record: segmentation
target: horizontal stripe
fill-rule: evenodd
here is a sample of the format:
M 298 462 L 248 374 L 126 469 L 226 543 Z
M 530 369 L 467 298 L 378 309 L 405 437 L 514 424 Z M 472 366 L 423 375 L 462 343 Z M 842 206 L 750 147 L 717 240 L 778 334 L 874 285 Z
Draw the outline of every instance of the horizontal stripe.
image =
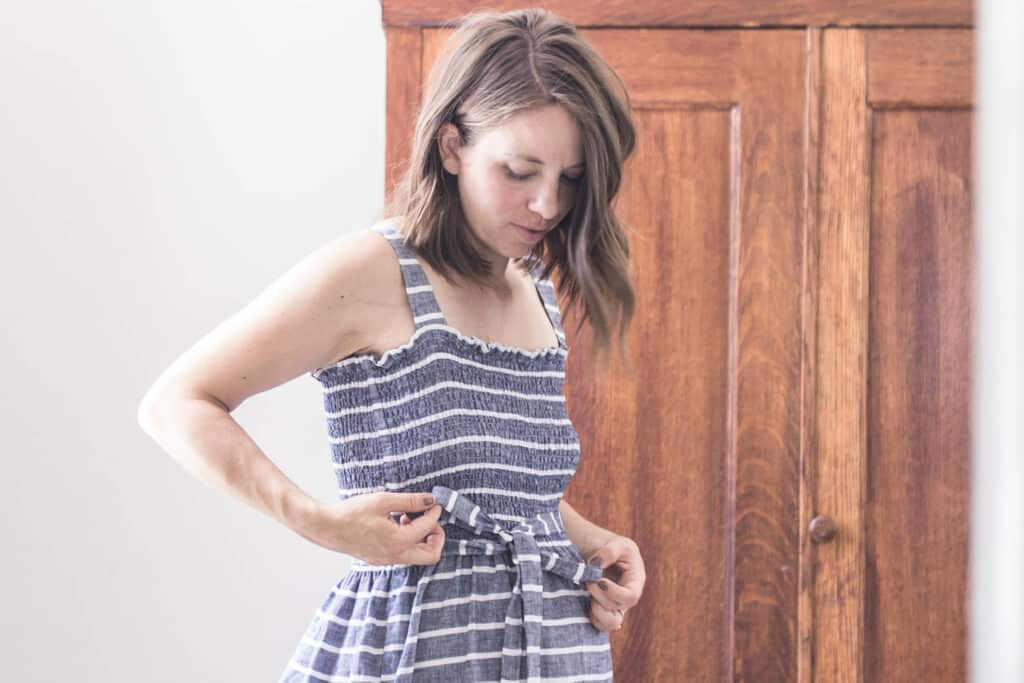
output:
M 432 384 L 426 385 L 421 389 L 404 395 L 398 399 L 362 405 L 346 410 L 334 412 L 330 411 L 326 412 L 328 418 L 334 419 L 348 415 L 364 413 L 370 413 L 395 407 L 421 398 L 435 392 L 449 388 L 528 400 L 538 400 L 564 403 L 564 396 L 561 392 L 555 394 L 518 392 L 504 389 L 494 388 L 448 380 L 443 380 Z
M 337 595 L 354 600 L 355 605 L 374 599 L 389 600 L 404 593 L 418 593 L 421 587 L 413 584 L 386 591 L 376 589 L 364 590 L 354 590 L 339 586 L 333 587 L 328 596 L 328 600 Z M 565 588 L 544 592 L 544 597 L 551 598 L 589 596 L 589 592 L 585 589 L 575 588 Z M 457 574 L 476 573 L 483 568 L 474 567 L 473 573 L 460 570 L 449 574 L 441 573 L 430 576 L 425 576 L 419 580 L 424 585 L 452 578 Z M 478 598 L 489 594 L 470 593 L 462 597 L 466 599 L 460 602 L 460 598 L 445 598 L 445 605 L 454 605 L 467 604 L 473 600 L 469 598 Z M 508 565 L 502 565 L 505 571 L 515 571 L 515 567 Z M 437 601 L 425 600 L 419 604 L 438 604 Z M 504 591 L 500 597 L 511 597 L 512 592 Z M 512 593 L 516 592 L 519 587 L 513 586 Z M 405 565 L 390 565 L 396 567 Z
M 320 623 L 334 623 L 340 626 L 353 627 L 376 626 L 385 628 L 392 624 L 409 621 L 414 613 L 422 613 L 422 610 L 414 610 L 410 613 L 388 614 L 387 618 L 381 618 L 371 615 L 363 615 L 348 619 L 339 615 L 318 609 L 315 616 Z M 539 623 L 544 627 L 552 628 L 588 620 L 582 617 L 547 618 L 536 615 L 526 615 L 523 619 L 506 617 L 503 625 L 521 626 L 524 622 L 534 622 Z M 564 598 L 577 598 L 590 595 L 587 591 L 578 589 L 566 589 L 545 593 L 544 597 L 551 599 Z M 460 601 L 450 602 L 443 606 L 453 607 L 468 604 L 494 601 L 504 598 L 511 598 L 516 591 L 499 594 L 487 594 L 494 599 L 476 600 L 464 599 Z M 353 607 L 362 605 L 357 601 Z
M 494 410 L 461 408 L 454 408 L 423 417 L 403 422 L 393 427 L 370 432 L 357 432 L 341 437 L 329 437 L 329 443 L 334 444 L 345 444 L 357 441 L 399 434 L 414 428 L 423 426 L 447 419 L 454 416 L 470 416 L 486 417 L 505 420 L 516 420 L 533 425 L 552 425 L 573 426 L 570 418 L 544 418 Z
M 540 477 L 549 476 L 561 476 L 572 475 L 576 472 L 576 468 L 546 470 L 532 467 L 509 465 L 498 463 L 482 462 L 484 463 L 470 463 L 434 470 L 420 476 L 395 482 L 387 482 L 381 486 L 339 489 L 341 497 L 349 497 L 377 492 L 401 492 L 424 481 L 434 480 L 460 472 L 483 469 L 495 471 L 518 472 Z
M 490 365 L 473 359 L 463 357 L 453 353 L 442 351 L 437 351 L 429 354 L 422 359 L 410 365 L 383 376 L 369 378 L 333 384 L 323 390 L 329 394 L 374 386 L 378 386 L 392 382 L 404 376 L 423 369 L 432 364 L 441 361 L 447 361 L 493 373 L 503 374 L 518 377 L 545 377 L 564 378 L 564 371 L 558 370 L 527 370 Z
M 292 661 L 289 666 L 306 675 L 315 677 L 316 679 L 333 683 L 337 681 L 391 681 L 400 676 L 410 674 L 417 670 L 498 658 L 506 656 L 521 656 L 525 652 L 521 650 L 504 650 L 500 652 L 470 653 L 464 655 L 447 657 L 415 662 L 414 666 L 400 668 L 392 674 L 385 674 L 381 677 L 346 674 L 342 676 L 326 675 Z M 598 674 L 580 674 L 569 677 L 530 677 L 529 682 L 547 683 L 581 681 L 596 681 L 609 680 L 613 673 L 609 671 Z M 585 652 L 606 652 L 610 649 L 608 645 L 594 646 L 580 645 L 574 654 Z M 530 652 L 535 652 L 542 656 L 554 657 L 565 656 L 565 653 L 551 653 L 543 649 L 531 649 Z M 502 679 L 502 683 L 521 680 L 520 679 Z
M 500 622 L 476 623 L 424 631 L 412 635 L 400 642 L 380 647 L 364 644 L 345 646 L 336 646 L 321 640 L 303 636 L 301 641 L 313 647 L 336 654 L 348 653 L 353 654 L 363 653 L 380 654 L 390 651 L 401 651 L 409 644 L 428 639 L 452 636 L 465 636 L 474 631 L 488 631 L 503 630 L 509 625 L 520 626 L 524 620 L 507 618 Z M 592 623 L 588 617 L 569 617 L 565 618 L 538 620 L 530 617 L 529 621 L 542 621 L 541 627 L 552 631 L 570 626 Z M 325 616 L 324 622 L 338 623 L 347 626 L 364 626 L 371 621 L 379 623 L 379 620 L 368 618 L 346 620 L 319 612 Z M 389 623 L 409 620 L 408 614 L 402 619 L 397 619 L 384 624 L 378 623 L 373 625 L 385 626 Z
M 548 443 L 534 442 L 495 436 L 479 435 L 456 437 L 436 442 L 423 447 L 400 453 L 367 460 L 357 460 L 340 463 L 333 463 L 334 469 L 340 471 L 361 468 L 376 467 L 391 463 L 404 461 L 426 453 L 438 450 L 444 450 L 452 446 L 462 444 L 492 443 L 501 445 L 522 447 L 529 450 L 546 451 L 560 451 L 579 452 L 579 443 Z
M 323 681 L 329 683 L 349 682 L 353 683 L 376 682 L 385 682 L 394 681 L 398 675 L 404 675 L 413 671 L 405 670 L 391 674 L 386 674 L 381 677 L 356 674 L 347 674 L 343 676 L 333 676 L 325 675 L 295 663 L 290 663 L 290 668 L 295 670 L 318 681 Z M 546 676 L 530 678 L 526 683 L 588 683 L 592 681 L 607 681 L 612 680 L 612 671 L 599 674 L 582 674 L 569 677 L 550 677 Z M 493 681 L 479 681 L 475 683 L 523 683 L 522 679 L 512 679 L 503 678 Z

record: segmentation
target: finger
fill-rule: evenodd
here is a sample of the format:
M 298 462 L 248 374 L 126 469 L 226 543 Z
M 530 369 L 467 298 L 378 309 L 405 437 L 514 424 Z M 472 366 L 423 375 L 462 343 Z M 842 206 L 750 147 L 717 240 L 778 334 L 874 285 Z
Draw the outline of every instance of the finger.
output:
M 440 516 L 441 506 L 436 505 L 431 508 L 415 519 L 404 525 L 400 525 L 398 532 L 402 540 L 408 543 L 415 543 L 430 534 Z
M 380 492 L 377 504 L 389 511 L 402 511 L 419 512 L 427 510 L 436 505 L 433 495 L 429 492 L 404 492 L 400 493 L 392 492 Z
M 442 526 L 438 524 L 433 527 L 425 536 L 421 538 L 415 543 L 414 548 L 428 555 L 436 561 L 440 547 L 444 543 L 445 537 L 445 533 Z
M 615 610 L 624 607 L 630 598 L 630 593 L 626 592 L 623 588 L 607 578 L 601 580 L 587 583 L 587 588 L 594 600 L 609 610 Z
M 591 602 L 591 620 L 599 630 L 606 631 L 613 631 L 621 628 L 623 617 L 615 610 L 609 610 L 599 603 Z
M 439 524 L 427 537 L 420 542 L 409 548 L 400 555 L 401 562 L 412 564 L 432 564 L 436 562 L 443 545 L 445 539 L 444 530 Z
M 621 576 L 618 580 L 618 584 L 623 588 L 638 595 L 642 592 L 646 579 L 644 573 L 636 567 L 628 566 L 623 572 Z

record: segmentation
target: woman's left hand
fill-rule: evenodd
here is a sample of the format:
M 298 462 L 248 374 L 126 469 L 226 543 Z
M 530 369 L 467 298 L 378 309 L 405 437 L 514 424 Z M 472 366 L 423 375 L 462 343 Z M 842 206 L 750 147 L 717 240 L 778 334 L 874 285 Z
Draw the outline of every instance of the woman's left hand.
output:
M 646 579 L 645 566 L 637 545 L 631 538 L 615 535 L 590 556 L 588 561 L 592 564 L 599 562 L 601 567 L 609 575 L 599 581 L 587 582 L 586 587 L 592 597 L 589 618 L 596 629 L 607 632 L 621 629 L 626 611 L 639 602 Z

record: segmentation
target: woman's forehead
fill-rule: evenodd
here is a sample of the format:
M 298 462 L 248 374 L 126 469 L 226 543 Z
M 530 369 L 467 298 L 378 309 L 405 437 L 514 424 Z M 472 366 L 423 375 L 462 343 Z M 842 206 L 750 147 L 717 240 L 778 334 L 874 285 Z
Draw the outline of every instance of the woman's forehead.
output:
M 551 121 L 536 125 L 510 121 L 488 133 L 485 143 L 489 151 L 504 159 L 516 159 L 523 162 L 547 166 L 561 166 L 565 168 L 572 168 L 583 164 L 582 147 L 574 124 L 561 126 Z

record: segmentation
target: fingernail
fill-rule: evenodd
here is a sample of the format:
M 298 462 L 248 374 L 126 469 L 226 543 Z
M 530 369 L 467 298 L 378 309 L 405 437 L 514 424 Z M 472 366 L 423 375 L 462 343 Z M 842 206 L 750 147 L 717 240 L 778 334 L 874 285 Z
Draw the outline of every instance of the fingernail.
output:
M 602 580 L 600 581 L 599 582 L 599 586 L 601 590 L 608 591 L 607 582 L 608 581 Z
M 424 495 L 423 500 L 424 504 L 429 506 L 434 504 L 435 500 L 433 496 L 428 494 L 429 495 Z
M 601 566 L 601 562 L 599 558 L 592 558 L 588 561 L 591 566 L 595 566 L 599 567 Z

